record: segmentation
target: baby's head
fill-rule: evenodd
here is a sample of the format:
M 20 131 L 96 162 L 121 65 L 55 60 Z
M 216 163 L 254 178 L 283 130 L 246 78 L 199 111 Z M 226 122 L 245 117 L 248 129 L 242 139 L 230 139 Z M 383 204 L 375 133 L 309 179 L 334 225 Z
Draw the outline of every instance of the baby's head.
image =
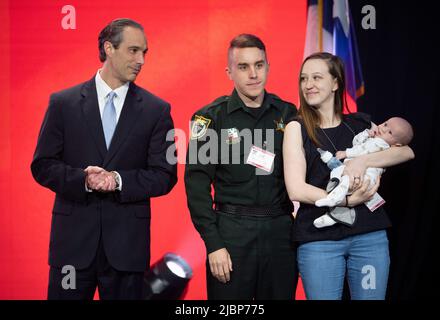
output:
M 393 117 L 378 126 L 374 132 L 374 136 L 381 138 L 386 141 L 390 145 L 394 145 L 399 146 L 406 145 L 410 143 L 413 137 L 413 131 L 412 127 L 409 122 L 402 118 L 398 117 Z

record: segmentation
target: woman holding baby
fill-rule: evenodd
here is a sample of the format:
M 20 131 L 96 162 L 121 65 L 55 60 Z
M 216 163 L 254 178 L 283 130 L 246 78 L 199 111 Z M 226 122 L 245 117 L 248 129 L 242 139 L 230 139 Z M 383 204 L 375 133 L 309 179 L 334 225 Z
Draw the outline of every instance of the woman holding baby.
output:
M 356 213 L 356 223 L 350 226 L 338 223 L 322 228 L 317 228 L 313 222 L 318 218 L 334 208 L 314 206 L 316 201 L 327 197 L 326 187 L 330 176 L 330 170 L 322 160 L 317 148 L 329 151 L 333 154 L 351 147 L 355 136 L 373 125 L 368 116 L 360 113 L 343 114 L 343 110 L 346 106 L 345 97 L 345 80 L 343 63 L 338 57 L 328 53 L 315 53 L 305 59 L 301 68 L 299 81 L 300 108 L 298 117 L 289 122 L 285 129 L 283 150 L 285 182 L 290 198 L 301 203 L 295 221 L 293 233 L 294 239 L 298 244 L 298 264 L 307 299 L 318 299 L 333 300 L 342 298 L 345 277 L 347 277 L 352 300 L 377 299 L 385 299 L 390 259 L 386 230 L 391 224 L 382 205 L 372 213 L 365 204 L 376 192 L 379 186 L 379 178 L 373 186 L 364 177 L 367 167 L 384 168 L 407 161 L 414 158 L 414 152 L 407 146 L 394 145 L 385 150 L 359 156 L 345 163 L 344 175 L 348 176 L 350 193 L 336 206 L 353 208 Z

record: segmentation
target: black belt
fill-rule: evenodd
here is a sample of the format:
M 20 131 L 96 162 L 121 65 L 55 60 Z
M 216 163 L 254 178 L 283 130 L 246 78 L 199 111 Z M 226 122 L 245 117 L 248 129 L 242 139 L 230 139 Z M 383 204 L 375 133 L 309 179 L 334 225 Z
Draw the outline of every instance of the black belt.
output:
M 252 216 L 261 216 L 259 217 L 268 216 L 273 216 L 286 215 L 291 214 L 294 210 L 293 204 L 287 204 L 279 206 L 253 206 L 235 205 L 216 203 L 214 209 L 222 212 L 232 214 Z

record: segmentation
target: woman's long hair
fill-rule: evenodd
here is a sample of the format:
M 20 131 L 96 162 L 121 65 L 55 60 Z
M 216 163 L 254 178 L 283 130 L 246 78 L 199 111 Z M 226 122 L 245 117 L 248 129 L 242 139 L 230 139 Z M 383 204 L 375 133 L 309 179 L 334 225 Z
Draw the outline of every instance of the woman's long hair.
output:
M 312 59 L 319 59 L 325 61 L 329 69 L 329 73 L 337 80 L 338 88 L 335 93 L 334 113 L 342 120 L 344 106 L 348 112 L 348 109 L 346 100 L 345 81 L 345 74 L 343 62 L 339 57 L 326 52 L 318 52 L 307 57 L 303 62 L 301 66 L 299 78 L 299 88 L 300 106 L 298 116 L 302 121 L 307 131 L 309 137 L 316 146 L 321 146 L 317 136 L 317 129 L 321 123 L 321 119 L 317 109 L 307 103 L 302 91 L 301 84 L 301 75 L 305 62 Z

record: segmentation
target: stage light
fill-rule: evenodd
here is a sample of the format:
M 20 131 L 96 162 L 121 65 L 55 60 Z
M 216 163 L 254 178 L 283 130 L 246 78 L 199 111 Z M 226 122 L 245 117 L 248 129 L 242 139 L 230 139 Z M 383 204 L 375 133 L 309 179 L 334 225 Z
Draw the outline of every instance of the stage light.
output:
M 151 267 L 149 271 L 145 273 L 144 280 L 144 299 L 149 300 L 176 300 L 180 298 L 186 290 L 188 282 L 192 277 L 192 270 L 188 263 L 184 259 L 177 255 L 172 253 L 167 253 Z

